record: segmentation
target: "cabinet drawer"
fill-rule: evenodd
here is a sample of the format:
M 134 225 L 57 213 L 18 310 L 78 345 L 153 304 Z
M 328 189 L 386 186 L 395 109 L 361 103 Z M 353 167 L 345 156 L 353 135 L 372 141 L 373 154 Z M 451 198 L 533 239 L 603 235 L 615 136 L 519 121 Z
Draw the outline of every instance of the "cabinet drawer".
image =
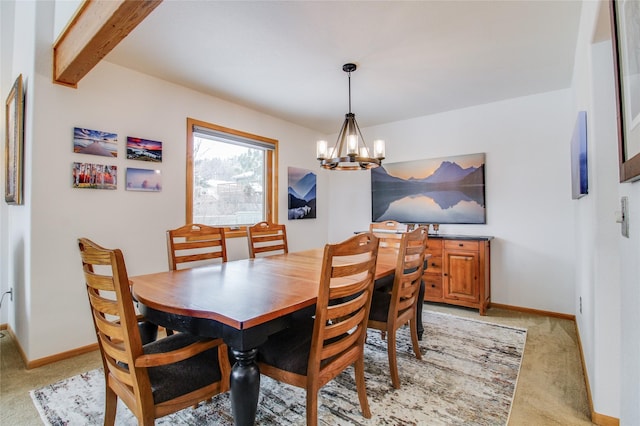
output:
M 479 247 L 480 241 L 464 240 L 445 240 L 444 245 L 445 250 L 460 250 L 475 251 L 479 251 Z
M 427 242 L 427 246 L 426 253 L 429 253 L 433 255 L 439 255 L 442 251 L 442 240 L 440 239 L 432 239 L 428 238 Z
M 425 300 L 434 299 L 442 299 L 443 295 L 442 288 L 442 278 L 441 274 L 425 273 L 423 276 L 423 280 L 425 284 L 425 294 L 424 296 Z
M 441 274 L 442 272 L 442 257 L 440 256 L 433 256 L 429 258 L 428 258 L 426 264 L 427 262 L 427 266 L 425 270 L 425 273 L 434 273 Z

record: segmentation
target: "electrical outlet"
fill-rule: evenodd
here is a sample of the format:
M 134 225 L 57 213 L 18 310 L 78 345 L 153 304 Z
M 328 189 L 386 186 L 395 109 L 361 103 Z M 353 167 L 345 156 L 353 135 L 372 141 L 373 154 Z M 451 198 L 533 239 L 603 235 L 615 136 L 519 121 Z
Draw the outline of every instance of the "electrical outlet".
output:
M 579 297 L 579 311 L 581 315 L 582 313 L 582 297 Z
M 10 301 L 13 301 L 13 288 L 10 288 L 9 291 L 10 297 Z

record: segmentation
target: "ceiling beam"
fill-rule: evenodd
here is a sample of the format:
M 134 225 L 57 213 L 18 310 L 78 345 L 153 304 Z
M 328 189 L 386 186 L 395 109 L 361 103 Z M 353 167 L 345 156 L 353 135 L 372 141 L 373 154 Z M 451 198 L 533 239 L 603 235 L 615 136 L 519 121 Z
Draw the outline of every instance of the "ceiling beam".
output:
M 78 83 L 84 76 L 160 4 L 163 0 L 85 0 L 69 23 L 55 42 L 53 46 L 53 82 L 76 88 Z

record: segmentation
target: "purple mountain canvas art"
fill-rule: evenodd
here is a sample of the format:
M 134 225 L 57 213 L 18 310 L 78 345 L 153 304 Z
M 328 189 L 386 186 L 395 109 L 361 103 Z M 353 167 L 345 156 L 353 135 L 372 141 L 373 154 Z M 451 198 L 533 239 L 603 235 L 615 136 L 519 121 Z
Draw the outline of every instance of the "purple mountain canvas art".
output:
M 485 165 L 485 153 L 386 164 L 371 171 L 372 203 L 372 220 L 376 222 L 387 220 L 394 220 L 405 223 L 472 224 L 486 224 L 485 187 L 484 173 Z
M 308 170 L 294 167 L 288 167 L 288 220 L 301 219 L 316 218 L 316 175 L 312 172 Z

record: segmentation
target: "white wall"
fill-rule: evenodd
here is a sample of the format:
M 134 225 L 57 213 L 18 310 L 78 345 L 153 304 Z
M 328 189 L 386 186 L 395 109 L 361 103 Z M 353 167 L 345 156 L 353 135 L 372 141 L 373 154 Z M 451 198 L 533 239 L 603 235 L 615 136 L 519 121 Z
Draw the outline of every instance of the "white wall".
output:
M 13 302 L 6 297 L 1 310 L 7 314 L 6 319 L 16 333 L 20 330 L 26 338 L 29 328 L 29 319 L 27 307 L 30 296 L 29 286 L 25 284 L 30 276 L 29 259 L 26 255 L 30 237 L 30 210 L 27 206 L 30 200 L 30 195 L 26 189 L 30 185 L 31 177 L 29 168 L 25 167 L 23 172 L 24 176 L 24 205 L 7 205 L 2 201 L 2 217 L 0 221 L 2 240 L 2 274 L 0 275 L 2 292 L 13 288 Z M 32 116 L 28 106 L 34 100 L 33 83 L 35 29 L 37 25 L 36 2 L 0 2 L 2 13 L 2 52 L 2 95 L 5 100 L 16 78 L 22 73 L 25 97 L 24 163 L 29 164 L 31 152 L 30 147 L 32 135 L 28 128 Z M 5 103 L 2 102 L 2 119 L 4 127 Z M 13 20 L 13 22 L 4 27 L 7 20 Z
M 591 389 L 594 412 L 620 418 L 621 396 L 621 317 L 620 313 L 621 291 L 620 226 L 616 224 L 614 212 L 620 209 L 615 96 L 614 87 L 613 60 L 607 3 L 585 2 L 583 6 L 575 60 L 573 84 L 575 111 L 587 110 L 589 194 L 575 203 L 574 224 L 576 231 L 576 301 L 582 300 L 582 311 L 577 307 L 576 320 L 581 339 L 586 368 Z
M 491 245 L 492 302 L 569 314 L 574 314 L 574 239 L 573 235 L 569 148 L 574 119 L 571 109 L 571 90 L 564 90 L 520 98 L 364 129 L 364 139 L 383 138 L 386 142 L 386 163 L 485 152 L 486 156 L 486 191 L 487 225 L 441 225 L 440 234 L 494 235 Z M 329 240 L 339 240 L 355 230 L 367 229 L 371 220 L 370 201 L 370 173 L 355 173 L 332 174 L 330 181 L 331 225 Z

